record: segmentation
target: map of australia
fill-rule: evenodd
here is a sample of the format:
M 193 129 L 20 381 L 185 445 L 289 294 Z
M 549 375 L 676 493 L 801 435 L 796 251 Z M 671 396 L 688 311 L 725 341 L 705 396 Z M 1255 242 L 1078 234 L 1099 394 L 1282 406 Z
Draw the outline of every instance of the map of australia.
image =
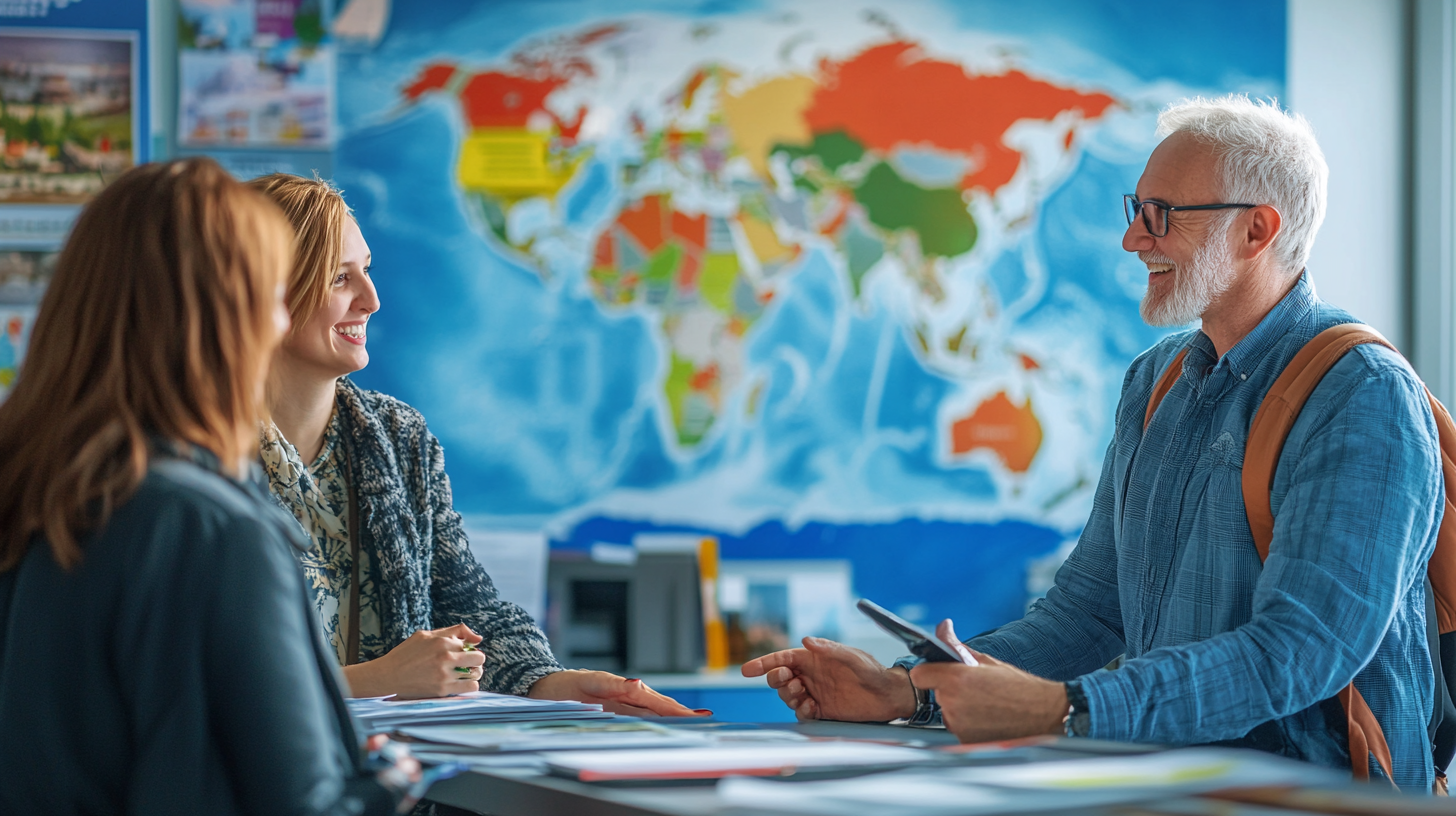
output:
M 1038 369 L 1038 362 L 976 332 L 976 308 L 947 295 L 947 278 L 965 274 L 957 264 L 971 257 L 984 230 L 1003 232 L 1028 217 L 1034 198 L 1007 204 L 996 199 L 1023 171 L 1027 153 L 1008 144 L 1008 134 L 1018 123 L 1037 122 L 1052 130 L 1062 153 L 1074 150 L 1078 133 L 1117 103 L 1110 94 L 1062 86 L 1015 71 L 982 75 L 930 54 L 913 41 L 888 41 L 836 59 L 824 58 L 814 72 L 746 78 L 726 64 L 695 65 L 661 107 L 666 115 L 653 127 L 632 110 L 629 132 L 636 154 L 611 182 L 624 193 L 616 217 L 588 233 L 591 292 L 604 308 L 644 308 L 658 324 L 671 355 L 659 388 L 669 411 L 675 444 L 688 450 L 702 442 L 737 395 L 746 413 L 757 411 L 757 387 L 747 372 L 743 349 L 757 321 L 807 249 L 819 244 L 832 250 L 855 297 L 862 297 L 864 279 L 879 270 L 902 278 L 915 294 L 917 318 L 907 327 L 925 364 L 952 374 L 975 368 L 980 356 L 1014 354 L 1025 370 Z M 499 68 L 478 69 L 445 61 L 428 65 L 401 91 L 407 101 L 442 92 L 458 100 L 466 127 L 455 166 L 459 182 L 494 237 L 530 257 L 543 234 L 561 233 L 569 205 L 560 194 L 586 167 L 594 146 L 580 135 L 588 106 L 562 113 L 551 105 L 552 94 L 597 75 L 586 49 L 620 34 L 610 25 L 554 41 Z M 1012 472 L 1026 472 L 1041 446 L 1042 430 L 1029 397 L 1016 403 L 999 391 L 940 430 L 952 457 L 986 449 Z M 543 274 L 550 274 L 549 259 L 534 257 Z

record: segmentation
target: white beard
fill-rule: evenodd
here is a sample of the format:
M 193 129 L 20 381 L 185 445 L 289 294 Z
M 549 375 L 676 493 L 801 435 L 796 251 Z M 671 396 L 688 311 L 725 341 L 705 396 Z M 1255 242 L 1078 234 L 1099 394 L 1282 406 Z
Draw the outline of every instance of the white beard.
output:
M 1188 266 L 1175 266 L 1173 272 L 1172 291 L 1156 296 L 1151 285 L 1140 304 L 1140 313 L 1145 322 L 1154 327 L 1172 327 L 1186 325 L 1198 320 L 1218 298 L 1230 288 L 1235 276 L 1232 250 L 1225 230 L 1212 229 L 1209 234 L 1212 239 L 1199 248 Z M 1173 263 L 1157 252 L 1139 252 L 1139 259 L 1146 263 Z

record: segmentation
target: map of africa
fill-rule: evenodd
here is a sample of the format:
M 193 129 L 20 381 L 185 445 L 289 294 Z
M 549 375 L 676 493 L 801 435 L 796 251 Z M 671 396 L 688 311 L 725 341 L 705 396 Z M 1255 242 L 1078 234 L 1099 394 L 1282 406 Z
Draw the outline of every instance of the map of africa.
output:
M 357 379 L 416 405 L 445 444 L 458 506 L 474 526 L 538 527 L 567 549 L 658 530 L 714 533 L 730 558 L 842 557 L 854 563 L 856 591 L 893 606 L 994 626 L 1026 603 L 1028 563 L 1063 552 L 1086 520 L 1125 366 L 1161 335 L 1136 316 L 1146 270 L 1121 248 L 1120 194 L 1132 190 L 1151 146 L 1157 108 L 1184 95 L 1235 90 L 1277 95 L 1282 85 L 1283 21 L 1208 56 L 1224 69 L 1127 63 L 1116 37 L 1079 34 L 1075 18 L 1110 5 L 1039 2 L 1017 17 L 987 12 L 987 3 L 894 5 L 893 10 L 798 4 L 704 14 L 590 7 L 537 22 L 482 2 L 452 12 L 396 9 L 383 43 L 340 61 L 340 182 L 372 247 L 383 308 L 371 324 L 371 364 Z M 1173 23 L 1198 29 L 1197 12 Z

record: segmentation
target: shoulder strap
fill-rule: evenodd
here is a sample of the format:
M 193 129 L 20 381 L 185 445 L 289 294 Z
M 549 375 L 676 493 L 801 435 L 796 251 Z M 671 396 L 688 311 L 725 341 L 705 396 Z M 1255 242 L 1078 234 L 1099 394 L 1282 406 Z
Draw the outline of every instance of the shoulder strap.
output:
M 1439 437 L 1445 490 L 1444 495 L 1444 509 L 1435 549 L 1428 566 L 1427 575 L 1432 588 L 1439 634 L 1446 635 L 1456 630 L 1456 506 L 1453 502 L 1453 492 L 1456 488 L 1456 426 L 1448 409 L 1427 391 Z
M 1373 329 L 1361 324 L 1344 324 L 1327 329 L 1308 342 L 1294 357 L 1266 394 L 1256 413 L 1249 432 L 1242 472 L 1242 489 L 1249 525 L 1261 560 L 1267 560 L 1273 529 L 1270 495 L 1275 471 L 1282 447 L 1305 402 L 1326 373 L 1350 348 L 1367 343 L 1376 343 L 1395 351 L 1395 347 Z
M 1270 493 L 1279 457 L 1290 430 L 1311 393 L 1329 370 L 1346 352 L 1360 344 L 1373 343 L 1397 350 L 1375 330 L 1361 324 L 1344 324 L 1322 331 L 1298 352 L 1268 391 L 1258 409 L 1249 432 L 1242 472 L 1242 489 L 1249 526 L 1261 561 L 1267 560 L 1273 533 Z M 1369 757 L 1373 755 L 1388 779 L 1393 780 L 1391 755 L 1382 728 L 1366 701 L 1352 682 L 1337 695 L 1347 715 L 1348 740 L 1354 777 L 1364 782 L 1369 778 Z
M 1182 364 L 1188 350 L 1184 349 L 1177 354 L 1156 385 L 1151 395 L 1145 411 L 1144 430 L 1146 430 L 1157 408 L 1181 375 Z
M 1269 495 L 1282 446 L 1304 403 L 1325 374 L 1343 354 L 1358 344 L 1375 343 L 1399 352 L 1373 328 L 1359 324 L 1345 324 L 1323 331 L 1298 353 L 1266 395 L 1250 428 L 1242 477 L 1242 489 L 1251 530 L 1261 558 L 1266 560 L 1272 536 L 1273 521 Z M 1442 463 L 1444 510 L 1435 549 L 1427 568 L 1433 592 L 1439 634 L 1456 632 L 1456 507 L 1452 500 L 1456 490 L 1456 429 L 1449 411 L 1427 389 L 1426 393 L 1438 432 Z

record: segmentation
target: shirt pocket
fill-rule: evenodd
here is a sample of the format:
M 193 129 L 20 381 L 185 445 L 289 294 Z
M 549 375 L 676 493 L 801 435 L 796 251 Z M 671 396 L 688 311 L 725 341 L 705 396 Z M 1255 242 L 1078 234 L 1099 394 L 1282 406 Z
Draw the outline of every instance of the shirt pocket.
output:
M 1241 473 L 1244 456 L 1245 446 L 1243 442 L 1235 438 L 1230 431 L 1225 430 L 1219 433 L 1208 449 L 1209 460 L 1214 468 L 1228 468 Z
M 1205 479 L 1196 516 L 1189 532 L 1191 545 L 1184 566 L 1205 580 L 1215 580 L 1220 583 L 1233 580 L 1235 584 L 1222 588 L 1241 594 L 1252 588 L 1244 585 L 1247 571 L 1251 568 L 1256 572 L 1258 568 L 1257 553 L 1253 546 L 1242 491 L 1242 469 L 1245 451 L 1243 440 L 1228 431 L 1219 431 L 1201 452 L 1199 465 Z

